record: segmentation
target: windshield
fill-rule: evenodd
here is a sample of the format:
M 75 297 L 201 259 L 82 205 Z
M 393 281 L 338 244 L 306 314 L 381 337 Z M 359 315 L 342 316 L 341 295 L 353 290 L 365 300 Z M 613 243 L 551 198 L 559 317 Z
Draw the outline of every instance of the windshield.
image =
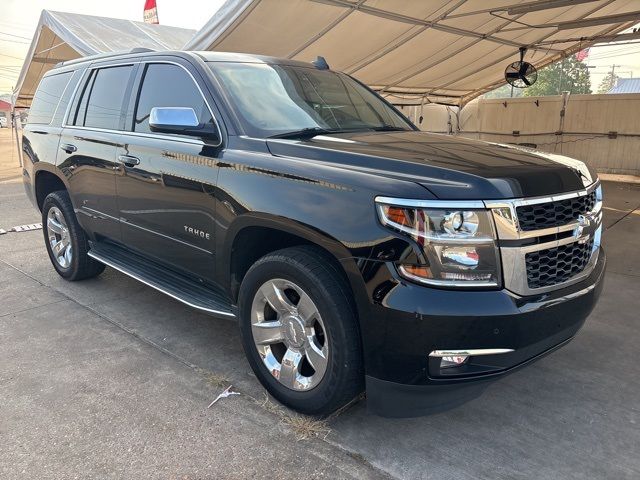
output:
M 319 70 L 315 68 L 258 63 L 210 62 L 209 66 L 218 77 L 225 88 L 227 96 L 249 135 L 261 138 L 301 131 L 336 132 L 383 130 L 414 130 L 413 126 L 379 97 L 346 75 L 326 70 Z

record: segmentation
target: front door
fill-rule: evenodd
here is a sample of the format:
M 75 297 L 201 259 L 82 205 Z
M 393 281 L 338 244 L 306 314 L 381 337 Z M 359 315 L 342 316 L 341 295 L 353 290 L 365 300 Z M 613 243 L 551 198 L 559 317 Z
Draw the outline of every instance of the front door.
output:
M 125 245 L 172 267 L 206 280 L 214 280 L 214 248 L 215 214 L 214 189 L 217 178 L 217 157 L 220 151 L 219 142 L 183 135 L 153 133 L 149 126 L 150 110 L 155 107 L 192 107 L 202 123 L 214 123 L 213 115 L 196 81 L 185 65 L 155 62 L 141 65 L 139 93 L 131 110 L 131 132 L 126 137 L 123 145 L 117 148 L 116 156 L 119 166 L 116 176 L 119 211 L 122 228 L 122 240 Z

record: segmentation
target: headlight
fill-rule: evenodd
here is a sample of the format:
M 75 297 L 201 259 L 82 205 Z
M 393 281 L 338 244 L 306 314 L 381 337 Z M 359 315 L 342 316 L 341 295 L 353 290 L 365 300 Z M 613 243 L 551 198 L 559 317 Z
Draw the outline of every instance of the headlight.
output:
M 436 201 L 411 201 L 382 197 L 378 197 L 375 202 L 381 223 L 386 227 L 402 233 L 413 239 L 421 249 L 425 260 L 420 263 L 399 263 L 397 267 L 400 274 L 406 278 L 431 285 L 455 287 L 497 287 L 500 282 L 500 266 L 492 218 L 489 210 L 484 209 L 480 202 L 446 202 L 441 208 Z

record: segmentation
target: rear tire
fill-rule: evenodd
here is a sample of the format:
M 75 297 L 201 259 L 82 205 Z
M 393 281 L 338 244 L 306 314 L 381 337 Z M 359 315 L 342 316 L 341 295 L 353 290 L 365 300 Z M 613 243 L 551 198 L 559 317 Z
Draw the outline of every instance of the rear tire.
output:
M 51 262 L 59 275 L 68 280 L 73 281 L 95 277 L 104 271 L 105 265 L 88 256 L 89 245 L 87 237 L 78 222 L 69 195 L 65 190 L 51 192 L 44 200 L 42 210 L 42 221 L 45 243 Z
M 304 414 L 327 415 L 353 400 L 364 389 L 361 342 L 355 308 L 349 286 L 329 256 L 321 249 L 310 246 L 300 246 L 281 250 L 268 254 L 257 261 L 246 274 L 241 285 L 238 300 L 242 341 L 249 362 L 258 379 L 271 395 L 285 405 Z

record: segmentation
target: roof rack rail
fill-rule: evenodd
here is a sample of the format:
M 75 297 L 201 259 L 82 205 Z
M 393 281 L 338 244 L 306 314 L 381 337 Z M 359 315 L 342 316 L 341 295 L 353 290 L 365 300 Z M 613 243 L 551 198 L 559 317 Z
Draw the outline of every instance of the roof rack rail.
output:
M 126 54 L 130 54 L 147 53 L 156 52 L 156 50 L 148 48 L 140 47 L 136 47 L 129 50 L 124 50 L 101 53 L 75 59 L 63 61 L 56 64 L 53 68 L 56 68 L 82 62 L 94 60 L 103 59 L 115 56 Z
M 156 50 L 150 48 L 142 47 L 135 47 L 130 50 L 129 53 L 143 53 L 156 52 Z

